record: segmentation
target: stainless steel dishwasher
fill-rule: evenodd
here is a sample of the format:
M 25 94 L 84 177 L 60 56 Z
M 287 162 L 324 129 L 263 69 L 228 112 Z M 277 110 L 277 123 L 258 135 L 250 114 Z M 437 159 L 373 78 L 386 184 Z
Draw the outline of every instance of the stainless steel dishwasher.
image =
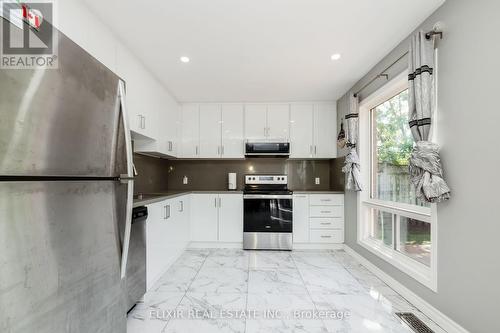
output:
M 141 206 L 133 209 L 132 218 L 130 242 L 128 261 L 126 271 L 126 286 L 127 310 L 129 311 L 134 307 L 136 303 L 140 301 L 146 292 L 146 222 L 148 215 L 148 210 L 146 206 Z

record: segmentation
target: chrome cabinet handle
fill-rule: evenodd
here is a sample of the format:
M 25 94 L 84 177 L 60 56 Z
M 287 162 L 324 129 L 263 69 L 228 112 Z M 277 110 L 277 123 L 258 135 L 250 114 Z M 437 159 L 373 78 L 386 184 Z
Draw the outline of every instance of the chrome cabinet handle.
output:
M 179 212 L 183 212 L 184 210 L 183 205 L 183 201 L 179 201 L 180 205 L 179 210 Z
M 217 199 L 219 200 L 219 208 L 221 208 L 221 198 Z
M 317 152 L 317 147 L 318 146 L 314 145 L 314 153 L 316 156 Z
M 328 202 L 332 200 L 330 199 L 320 199 L 320 201 L 324 202 Z
M 321 213 L 331 213 L 331 211 L 321 211 Z
M 312 156 L 313 152 L 313 147 L 314 146 L 310 145 L 310 153 Z
M 320 225 L 331 225 L 331 223 L 320 223 Z
M 329 236 L 321 235 L 321 238 L 330 238 L 333 236 Z
M 222 154 L 220 155 L 224 155 L 224 145 L 222 145 L 221 149 L 222 147 Z
M 199 151 L 199 149 L 197 145 L 195 148 L 195 155 L 198 155 Z
M 214 198 L 214 204 L 217 209 L 217 198 Z

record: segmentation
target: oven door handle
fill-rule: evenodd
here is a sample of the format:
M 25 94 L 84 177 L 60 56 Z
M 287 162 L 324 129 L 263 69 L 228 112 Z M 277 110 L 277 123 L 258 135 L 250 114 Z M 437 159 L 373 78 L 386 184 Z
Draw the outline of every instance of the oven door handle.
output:
M 292 199 L 292 195 L 252 195 L 248 194 L 243 196 L 243 199 Z

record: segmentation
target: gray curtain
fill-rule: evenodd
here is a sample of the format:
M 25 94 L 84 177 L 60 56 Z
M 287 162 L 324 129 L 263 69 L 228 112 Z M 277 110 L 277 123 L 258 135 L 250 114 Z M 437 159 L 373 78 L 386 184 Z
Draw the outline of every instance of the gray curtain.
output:
M 409 51 L 409 125 L 416 144 L 413 149 L 410 159 L 410 175 L 411 181 L 415 188 L 417 197 L 422 201 L 431 202 L 439 202 L 450 198 L 450 190 L 444 179 L 438 145 L 429 141 L 430 131 L 433 119 L 435 106 L 434 79 L 434 43 L 432 39 L 426 39 L 425 32 L 421 31 L 412 36 Z
M 357 155 L 356 147 L 358 139 L 358 111 L 359 113 L 358 107 L 359 101 L 357 96 L 350 95 L 348 113 L 345 117 L 346 127 L 346 146 L 348 147 L 349 151 L 345 159 L 345 163 L 342 170 L 346 175 L 346 190 L 358 191 L 362 190 L 360 171 L 360 163 L 358 153 Z

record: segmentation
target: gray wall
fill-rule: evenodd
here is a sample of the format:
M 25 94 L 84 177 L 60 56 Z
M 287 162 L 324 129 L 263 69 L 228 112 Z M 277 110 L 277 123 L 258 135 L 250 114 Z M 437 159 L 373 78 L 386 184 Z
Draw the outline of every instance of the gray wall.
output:
M 498 192 L 500 185 L 500 149 L 500 110 L 498 98 L 500 71 L 499 59 L 500 51 L 500 0 L 449 0 L 421 25 L 421 29 L 430 30 L 437 21 L 445 23 L 443 40 L 439 42 L 438 140 L 442 148 L 441 152 L 446 178 L 452 190 L 452 200 L 438 205 L 438 292 L 434 293 L 413 279 L 357 245 L 356 236 L 356 194 L 346 193 L 346 243 L 356 251 L 455 321 L 471 332 L 500 332 L 500 323 L 498 319 L 500 296 L 500 252 L 498 246 L 500 231 L 500 220 L 497 209 L 500 204 Z M 404 40 L 369 73 L 350 90 L 355 91 L 376 74 L 407 50 L 408 40 Z M 339 119 L 347 112 L 345 96 L 338 101 Z M 383 78 L 361 94 L 361 100 L 384 83 Z M 389 74 L 396 74 L 406 68 L 405 60 Z

